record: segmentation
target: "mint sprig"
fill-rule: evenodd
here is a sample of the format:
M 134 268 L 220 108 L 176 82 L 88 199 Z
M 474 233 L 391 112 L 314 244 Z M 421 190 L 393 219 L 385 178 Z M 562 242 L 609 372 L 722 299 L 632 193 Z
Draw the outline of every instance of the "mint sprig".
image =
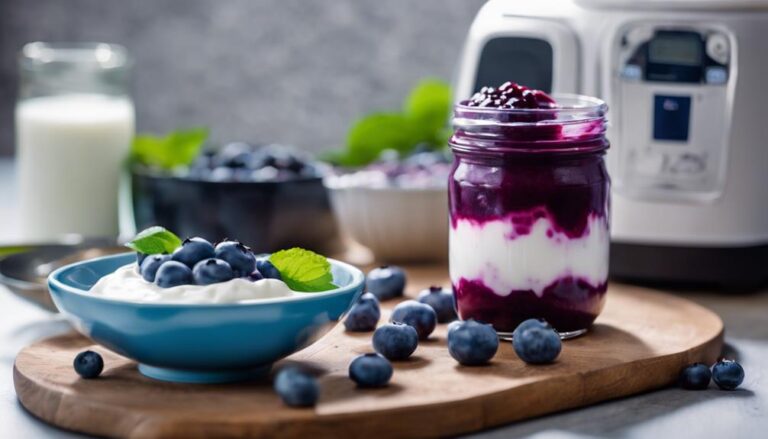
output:
M 433 149 L 440 149 L 446 147 L 451 131 L 447 124 L 451 111 L 451 91 L 449 85 L 438 79 L 425 79 L 417 84 L 406 99 L 401 112 L 374 112 L 354 122 L 347 133 L 345 148 L 325 154 L 324 159 L 343 166 L 364 166 L 378 159 L 384 150 L 392 149 L 398 151 L 401 156 L 406 156 L 412 152 L 417 145 L 424 145 Z
M 283 281 L 287 284 L 290 289 L 300 292 L 319 292 L 337 288 L 332 282 L 333 278 L 331 271 L 331 265 L 325 257 L 311 251 L 299 248 L 291 248 L 291 249 L 279 251 L 270 255 L 269 260 L 275 267 L 279 271 Z
M 131 150 L 131 156 L 133 160 L 144 165 L 157 167 L 168 170 L 181 166 L 187 166 L 196 158 L 208 137 L 208 130 L 204 128 L 193 128 L 173 131 L 164 136 L 159 136 L 144 134 L 138 135 L 134 138 Z
M 125 246 L 132 249 L 137 252 L 150 255 L 153 254 L 171 253 L 181 245 L 181 239 L 173 233 L 162 227 L 158 226 L 154 226 L 144 230 L 138 234 L 133 240 L 125 244 Z

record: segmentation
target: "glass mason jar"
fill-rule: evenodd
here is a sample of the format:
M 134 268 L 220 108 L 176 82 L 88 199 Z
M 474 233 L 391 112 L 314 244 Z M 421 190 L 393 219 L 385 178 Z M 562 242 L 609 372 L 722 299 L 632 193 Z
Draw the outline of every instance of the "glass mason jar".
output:
M 455 108 L 453 124 L 455 131 L 449 143 L 456 157 L 449 181 L 450 199 L 450 272 L 458 313 L 462 319 L 474 319 L 492 324 L 501 336 L 509 336 L 519 323 L 530 318 L 546 319 L 564 338 L 584 333 L 602 310 L 607 286 L 609 246 L 609 179 L 604 162 L 604 154 L 609 145 L 605 137 L 607 106 L 601 100 L 580 96 L 555 96 L 559 107 L 552 109 L 504 109 L 471 107 L 459 104 Z
M 22 233 L 25 239 L 32 241 L 54 240 L 73 233 L 89 237 L 118 237 L 118 188 L 123 163 L 128 153 L 134 133 L 134 107 L 128 93 L 129 60 L 126 50 L 120 46 L 97 43 L 67 44 L 34 42 L 24 46 L 19 58 L 20 90 L 15 112 L 17 165 Z

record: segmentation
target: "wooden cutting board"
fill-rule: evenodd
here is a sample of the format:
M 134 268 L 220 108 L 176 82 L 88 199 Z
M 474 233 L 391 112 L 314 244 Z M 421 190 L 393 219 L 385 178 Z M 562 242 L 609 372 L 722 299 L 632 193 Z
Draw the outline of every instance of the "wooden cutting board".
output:
M 480 367 L 461 367 L 449 356 L 445 344 L 446 325 L 440 325 L 429 341 L 422 342 L 411 360 L 394 363 L 395 372 L 389 388 L 360 390 L 347 378 L 348 364 L 355 355 L 371 351 L 370 334 L 347 334 L 340 325 L 320 341 L 284 361 L 308 365 L 320 375 L 321 399 L 314 409 L 293 409 L 283 406 L 267 381 L 217 385 L 174 384 L 147 379 L 138 372 L 135 363 L 94 344 L 82 336 L 71 334 L 42 340 L 22 350 L 16 359 L 14 371 L 15 390 L 22 404 L 37 417 L 63 428 L 91 434 L 116 437 L 325 437 L 436 437 L 469 432 L 558 411 L 659 388 L 673 383 L 683 365 L 697 361 L 712 363 L 722 350 L 723 324 L 716 314 L 687 300 L 664 293 L 612 283 L 609 288 L 606 308 L 589 334 L 566 342 L 557 363 L 544 366 L 528 366 L 517 358 L 509 342 L 503 342 L 491 365 Z M 99 379 L 79 380 L 72 367 L 73 356 L 87 348 L 100 352 L 105 358 L 105 371 Z M 423 267 L 410 269 L 409 295 L 430 284 L 447 283 L 445 269 Z M 382 320 L 389 316 L 386 308 Z

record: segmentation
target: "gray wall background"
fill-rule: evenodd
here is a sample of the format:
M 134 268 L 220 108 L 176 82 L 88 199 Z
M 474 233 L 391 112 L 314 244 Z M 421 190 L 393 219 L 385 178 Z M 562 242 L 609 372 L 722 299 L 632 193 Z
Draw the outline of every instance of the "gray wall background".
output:
M 350 121 L 370 110 L 398 108 L 409 89 L 421 78 L 432 75 L 451 81 L 466 33 L 483 0 L 156 0 L 152 1 L 88 0 L 0 0 L 0 155 L 13 154 L 13 107 L 17 88 L 16 55 L 23 44 L 30 41 L 102 41 L 126 45 L 135 59 L 133 95 L 137 106 L 137 127 L 139 131 L 162 132 L 181 126 L 204 125 L 211 127 L 214 141 L 240 140 L 288 143 L 319 152 L 342 144 Z

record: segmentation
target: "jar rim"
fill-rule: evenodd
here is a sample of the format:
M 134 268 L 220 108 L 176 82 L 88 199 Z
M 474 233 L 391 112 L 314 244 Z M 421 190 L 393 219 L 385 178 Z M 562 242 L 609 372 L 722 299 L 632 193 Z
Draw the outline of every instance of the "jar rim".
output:
M 578 123 L 593 119 L 604 117 L 608 110 L 608 106 L 606 102 L 598 98 L 584 95 L 563 93 L 551 95 L 559 105 L 552 108 L 513 108 L 509 109 L 503 108 L 468 106 L 460 102 L 455 105 L 454 118 L 454 124 L 459 120 L 472 120 L 471 124 L 484 123 L 491 123 L 499 125 L 504 125 L 559 124 Z M 508 121 L 510 117 L 516 115 L 532 117 L 536 122 L 524 121 Z M 555 115 L 555 118 L 537 118 L 536 115 Z M 492 115 L 499 115 L 504 120 L 495 119 Z
M 97 42 L 49 42 L 37 41 L 25 44 L 20 51 L 19 56 L 21 66 L 31 68 L 38 68 L 56 64 L 76 64 L 80 66 L 85 66 L 89 65 L 99 69 L 117 69 L 129 67 L 133 61 L 125 47 L 117 44 Z

